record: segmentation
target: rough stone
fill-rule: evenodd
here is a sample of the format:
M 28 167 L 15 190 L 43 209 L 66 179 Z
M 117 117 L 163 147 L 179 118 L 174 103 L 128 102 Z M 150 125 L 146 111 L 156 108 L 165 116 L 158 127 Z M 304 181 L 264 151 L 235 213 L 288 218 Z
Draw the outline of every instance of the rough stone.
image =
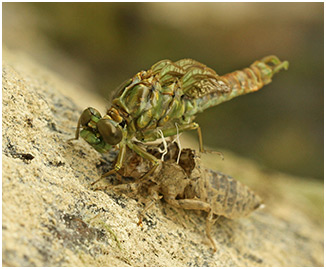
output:
M 111 165 L 115 152 L 102 156 L 83 141 L 68 141 L 74 134 L 77 121 L 82 109 L 88 106 L 104 109 L 108 104 L 100 98 L 65 81 L 57 75 L 34 62 L 25 55 L 18 52 L 10 52 L 4 49 L 3 58 L 2 164 L 3 174 L 2 191 L 2 250 L 3 266 L 323 266 L 323 187 L 321 183 L 274 172 L 224 150 L 225 160 L 221 161 L 219 156 L 203 156 L 206 166 L 227 173 L 250 186 L 265 200 L 266 208 L 255 212 L 246 218 L 235 220 L 221 219 L 211 230 L 219 248 L 214 254 L 205 238 L 205 219 L 203 215 L 172 208 L 162 201 L 156 204 L 146 215 L 142 227 L 137 226 L 137 213 L 143 206 L 135 199 L 109 191 L 93 191 L 89 185 L 102 174 L 102 164 Z M 196 143 L 183 134 L 182 139 L 183 146 L 198 147 Z

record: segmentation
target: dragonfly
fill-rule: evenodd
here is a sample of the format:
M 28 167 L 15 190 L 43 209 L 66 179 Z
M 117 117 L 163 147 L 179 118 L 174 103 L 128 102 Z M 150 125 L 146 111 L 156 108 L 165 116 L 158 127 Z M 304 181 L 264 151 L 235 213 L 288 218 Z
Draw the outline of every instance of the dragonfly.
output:
M 148 173 L 152 173 L 159 164 L 160 160 L 139 146 L 136 142 L 148 142 L 163 138 L 174 136 L 189 130 L 197 130 L 199 141 L 199 152 L 205 152 L 203 145 L 201 130 L 199 124 L 194 121 L 197 114 L 209 108 L 244 94 L 255 92 L 271 82 L 274 75 L 283 69 L 287 70 L 289 65 L 288 61 L 282 61 L 277 57 L 272 55 L 263 58 L 253 63 L 249 67 L 219 76 L 214 70 L 199 62 L 192 59 L 184 59 L 174 62 L 170 60 L 161 60 L 146 71 L 141 71 L 123 83 L 116 91 L 112 99 L 111 107 L 107 109 L 106 114 L 102 116 L 99 111 L 91 107 L 86 108 L 82 113 L 78 121 L 75 139 L 81 137 L 96 150 L 101 153 L 106 153 L 114 147 L 119 149 L 117 160 L 113 169 L 101 177 L 107 176 L 116 172 L 121 168 L 125 159 L 127 147 L 153 164 L 152 168 Z

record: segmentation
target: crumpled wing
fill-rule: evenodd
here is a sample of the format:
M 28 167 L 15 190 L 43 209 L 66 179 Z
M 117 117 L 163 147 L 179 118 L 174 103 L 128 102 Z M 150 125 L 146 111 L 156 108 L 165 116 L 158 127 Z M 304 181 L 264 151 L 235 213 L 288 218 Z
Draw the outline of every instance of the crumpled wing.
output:
M 203 64 L 194 60 L 190 59 L 183 59 L 176 62 L 173 62 L 169 60 L 163 60 L 153 65 L 151 69 L 154 75 L 158 74 L 160 82 L 162 85 L 178 82 L 182 90 L 185 95 L 191 98 L 199 98 L 205 95 L 209 94 L 213 92 L 220 92 L 222 93 L 230 91 L 230 87 L 227 82 L 217 75 L 215 71 Z

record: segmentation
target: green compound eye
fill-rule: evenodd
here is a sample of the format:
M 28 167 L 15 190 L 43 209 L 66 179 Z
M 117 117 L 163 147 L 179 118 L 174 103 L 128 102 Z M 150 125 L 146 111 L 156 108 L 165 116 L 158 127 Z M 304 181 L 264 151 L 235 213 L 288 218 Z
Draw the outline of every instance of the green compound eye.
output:
M 95 109 L 91 107 L 90 107 L 86 109 L 85 109 L 82 114 L 80 118 L 80 124 L 83 126 L 87 126 L 89 122 L 93 121 L 92 120 L 96 122 L 101 118 L 101 114 Z
M 97 137 L 97 135 L 91 131 L 87 130 L 83 130 L 80 132 L 80 136 L 96 150 L 101 153 L 106 153 L 111 150 L 112 146 L 112 145 L 107 144 L 106 142 Z
M 93 146 L 94 145 L 99 144 L 101 141 L 94 133 L 88 130 L 83 130 L 80 132 L 80 136 L 88 143 Z
M 119 126 L 117 127 L 116 127 L 112 124 L 111 120 L 107 119 L 100 119 L 97 123 L 97 127 L 98 131 L 102 137 L 105 142 L 111 145 L 115 145 L 119 143 L 122 139 L 122 131 Z

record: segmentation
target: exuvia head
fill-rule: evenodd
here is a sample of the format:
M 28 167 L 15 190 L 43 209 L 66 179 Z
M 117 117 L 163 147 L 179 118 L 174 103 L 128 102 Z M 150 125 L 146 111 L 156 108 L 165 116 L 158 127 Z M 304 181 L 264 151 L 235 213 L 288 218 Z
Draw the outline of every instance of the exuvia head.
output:
M 80 117 L 78 126 L 82 126 L 82 130 L 79 135 L 88 143 L 98 151 L 104 153 L 110 150 L 113 145 L 117 145 L 122 139 L 122 130 L 118 123 L 110 118 L 107 114 L 102 118 L 101 115 L 96 109 L 90 107 L 85 109 Z

